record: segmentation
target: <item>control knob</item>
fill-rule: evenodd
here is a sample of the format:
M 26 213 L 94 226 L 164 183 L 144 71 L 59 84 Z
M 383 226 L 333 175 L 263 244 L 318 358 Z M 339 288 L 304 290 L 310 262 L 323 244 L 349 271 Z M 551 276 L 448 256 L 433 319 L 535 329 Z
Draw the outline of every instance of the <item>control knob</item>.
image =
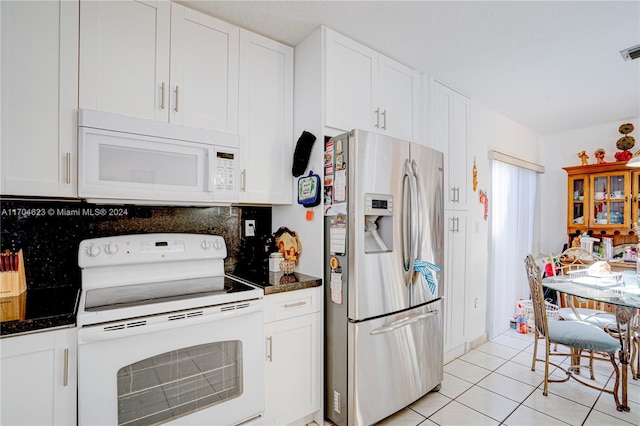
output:
M 118 245 L 112 242 L 110 242 L 104 246 L 104 252 L 109 255 L 116 255 L 119 249 Z
M 219 250 L 223 248 L 223 245 L 219 239 L 215 239 L 213 245 L 214 249 Z
M 203 240 L 201 243 L 201 245 L 202 249 L 207 250 L 209 250 L 211 247 L 211 242 L 207 240 Z
M 101 250 L 99 246 L 92 244 L 88 245 L 85 250 L 88 257 L 94 257 L 98 256 L 101 252 Z

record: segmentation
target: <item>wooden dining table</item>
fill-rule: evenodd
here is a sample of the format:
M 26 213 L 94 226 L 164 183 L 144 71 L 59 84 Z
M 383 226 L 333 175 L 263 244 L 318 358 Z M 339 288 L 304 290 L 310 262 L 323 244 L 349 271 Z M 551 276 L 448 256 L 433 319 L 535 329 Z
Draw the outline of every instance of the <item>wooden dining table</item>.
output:
M 622 274 L 613 274 L 602 277 L 570 274 L 566 275 L 545 277 L 542 281 L 543 286 L 553 290 L 580 298 L 609 304 L 615 307 L 616 330 L 623 330 L 619 335 L 621 348 L 618 354 L 621 366 L 622 407 L 624 411 L 629 411 L 628 400 L 628 371 L 631 355 L 632 336 L 638 332 L 637 327 L 638 316 L 633 322 L 634 316 L 640 315 L 640 279 L 635 272 Z

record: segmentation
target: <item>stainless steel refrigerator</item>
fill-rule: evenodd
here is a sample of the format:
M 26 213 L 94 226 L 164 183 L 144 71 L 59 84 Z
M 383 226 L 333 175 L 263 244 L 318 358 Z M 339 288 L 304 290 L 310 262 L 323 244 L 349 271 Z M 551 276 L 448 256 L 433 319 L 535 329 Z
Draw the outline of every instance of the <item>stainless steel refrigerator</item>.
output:
M 444 251 L 443 154 L 418 144 L 359 130 L 354 130 L 325 141 L 324 170 L 325 294 L 325 416 L 338 425 L 370 425 L 405 407 L 440 385 L 443 378 L 443 271 Z

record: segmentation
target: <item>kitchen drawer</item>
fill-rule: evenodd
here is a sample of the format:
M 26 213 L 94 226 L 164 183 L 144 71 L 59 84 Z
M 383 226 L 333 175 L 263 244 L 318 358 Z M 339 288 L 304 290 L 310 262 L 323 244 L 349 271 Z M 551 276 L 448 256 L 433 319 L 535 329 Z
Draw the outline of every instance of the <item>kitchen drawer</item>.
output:
M 264 307 L 265 323 L 301 316 L 320 311 L 321 307 L 322 293 L 322 287 L 315 287 L 306 289 L 296 290 L 264 296 Z

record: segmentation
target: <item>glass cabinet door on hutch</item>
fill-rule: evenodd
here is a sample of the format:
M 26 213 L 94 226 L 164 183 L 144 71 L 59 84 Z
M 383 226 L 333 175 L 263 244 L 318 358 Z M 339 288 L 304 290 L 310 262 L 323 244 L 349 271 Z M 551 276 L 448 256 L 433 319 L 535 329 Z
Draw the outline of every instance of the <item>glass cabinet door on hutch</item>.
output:
M 640 170 L 635 170 L 631 172 L 631 217 L 632 229 L 633 225 L 637 225 L 640 220 Z
M 630 182 L 629 172 L 619 172 L 617 173 L 595 174 L 591 176 L 591 197 L 592 203 L 589 207 L 593 209 L 593 214 L 589 223 L 590 226 L 606 226 L 610 225 L 623 226 L 628 223 L 629 213 L 629 199 L 630 189 L 629 180 Z
M 588 188 L 587 190 L 588 181 L 582 176 L 570 176 L 568 189 L 569 193 L 568 223 L 581 225 L 585 223 L 585 206 L 588 201 Z

